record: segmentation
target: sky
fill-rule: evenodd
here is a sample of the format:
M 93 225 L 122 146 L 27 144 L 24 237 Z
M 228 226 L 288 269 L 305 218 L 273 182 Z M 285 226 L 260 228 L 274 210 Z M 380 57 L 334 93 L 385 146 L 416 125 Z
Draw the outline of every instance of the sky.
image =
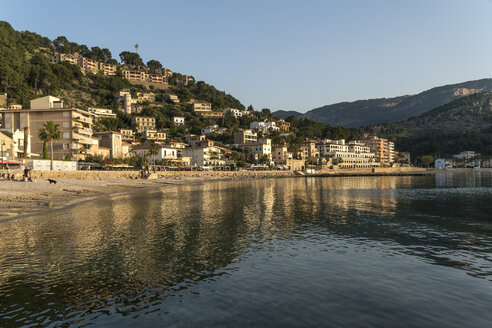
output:
M 63 34 L 72 42 L 110 49 L 116 60 L 121 51 L 134 51 L 133 45 L 139 44 L 138 51 L 145 63 L 154 58 L 173 71 L 191 75 L 233 95 L 245 105 L 252 104 L 255 109 L 268 108 L 272 110 L 296 110 L 302 112 L 328 104 L 344 101 L 415 94 L 436 86 L 492 77 L 492 0 L 298 0 L 238 0 L 110 1 L 0 0 L 0 19 L 8 22 L 17 30 L 28 30 L 53 39 Z

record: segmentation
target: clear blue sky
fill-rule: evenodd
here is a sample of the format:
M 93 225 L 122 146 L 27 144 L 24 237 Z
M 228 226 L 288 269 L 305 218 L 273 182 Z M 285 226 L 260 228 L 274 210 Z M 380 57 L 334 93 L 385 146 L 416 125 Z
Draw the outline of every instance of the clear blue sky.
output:
M 492 0 L 384 0 L 292 1 L 284 0 L 240 1 L 222 0 L 184 1 L 108 1 L 46 1 L 0 0 L 0 20 L 7 20 L 16 30 L 29 30 L 53 39 L 61 34 L 80 44 L 110 48 L 116 60 L 121 51 L 132 50 L 135 43 L 140 45 L 139 51 L 144 61 L 155 58 L 172 70 L 193 75 L 233 95 L 246 105 L 252 104 L 257 109 L 263 108 L 305 111 L 316 107 L 341 101 L 394 96 L 421 92 L 431 87 L 492 76 Z

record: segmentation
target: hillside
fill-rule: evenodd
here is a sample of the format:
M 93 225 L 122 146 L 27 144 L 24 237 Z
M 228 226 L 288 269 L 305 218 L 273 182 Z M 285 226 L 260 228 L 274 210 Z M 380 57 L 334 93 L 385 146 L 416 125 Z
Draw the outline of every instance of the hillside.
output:
M 403 151 L 409 151 L 416 156 L 427 154 L 451 155 L 466 150 L 473 150 L 486 155 L 492 155 L 492 92 L 481 92 L 460 98 L 415 117 L 403 121 L 368 127 L 361 128 L 361 132 L 374 133 L 395 140 L 398 148 Z
M 416 95 L 387 98 L 365 100 L 361 100 L 353 102 L 344 102 L 325 106 L 311 110 L 303 114 L 295 112 L 274 112 L 273 114 L 281 118 L 291 115 L 295 115 L 299 117 L 306 117 L 322 123 L 351 127 L 358 127 L 368 125 L 373 125 L 404 120 L 411 117 L 417 116 L 461 97 L 480 92 L 487 91 L 492 91 L 492 79 L 480 79 L 482 80 L 471 81 L 443 86 L 433 88 Z
M 106 76 L 102 74 L 83 74 L 78 66 L 63 62 L 56 64 L 50 62 L 50 58 L 56 53 L 77 53 L 86 58 L 97 60 L 110 64 L 117 64 L 118 62 L 107 48 L 89 47 L 72 42 L 61 36 L 53 40 L 28 31 L 15 31 L 9 23 L 0 21 L 0 93 L 7 93 L 9 103 L 15 102 L 27 107 L 30 100 L 45 95 L 53 95 L 63 98 L 67 104 L 82 108 L 89 106 L 117 109 L 114 99 L 114 94 L 118 91 L 126 89 L 132 92 L 154 92 L 157 99 L 165 99 L 170 94 L 176 94 L 185 103 L 192 99 L 211 102 L 213 107 L 217 109 L 228 107 L 244 109 L 243 105 L 234 97 L 202 81 L 192 82 L 183 86 L 182 79 L 183 75 L 175 72 L 169 82 L 169 86 L 160 89 L 153 86 L 136 85 L 123 78 L 120 72 L 113 76 Z M 150 71 L 153 66 L 160 65 L 159 61 L 151 60 L 145 65 L 138 54 L 129 52 L 123 52 L 119 55 L 123 64 L 134 67 L 138 66 L 139 70 Z M 166 104 L 169 108 L 173 104 Z

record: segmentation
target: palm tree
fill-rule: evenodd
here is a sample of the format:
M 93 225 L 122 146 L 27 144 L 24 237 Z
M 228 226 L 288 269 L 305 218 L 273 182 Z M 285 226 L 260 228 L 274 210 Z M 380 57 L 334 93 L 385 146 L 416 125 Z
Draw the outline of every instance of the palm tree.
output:
M 152 156 L 151 159 L 151 164 L 153 163 L 154 167 L 155 165 L 155 161 L 154 156 L 158 155 L 160 148 L 158 144 L 154 142 L 154 143 L 151 144 L 149 148 L 149 155 Z
M 53 149 L 53 140 L 59 140 L 61 137 L 60 129 L 60 125 L 56 124 L 52 121 L 48 121 L 43 125 L 44 127 L 40 130 L 39 135 L 40 139 L 44 141 L 45 142 L 50 142 L 51 157 L 51 161 L 50 170 L 53 170 L 53 156 L 54 158 Z

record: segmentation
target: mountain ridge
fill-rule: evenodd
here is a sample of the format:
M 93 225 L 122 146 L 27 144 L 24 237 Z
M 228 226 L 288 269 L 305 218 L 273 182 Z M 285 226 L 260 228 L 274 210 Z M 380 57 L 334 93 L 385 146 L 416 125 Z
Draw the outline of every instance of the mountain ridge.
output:
M 355 128 L 368 125 L 375 125 L 404 120 L 424 113 L 458 98 L 472 94 L 485 91 L 492 91 L 492 78 L 486 78 L 475 80 L 440 86 L 435 87 L 414 95 L 406 95 L 389 98 L 379 98 L 337 103 L 316 108 L 304 113 L 293 111 L 277 111 L 272 114 L 283 119 L 291 115 L 294 115 L 299 118 L 304 117 L 323 123 L 332 125 L 336 125 Z

